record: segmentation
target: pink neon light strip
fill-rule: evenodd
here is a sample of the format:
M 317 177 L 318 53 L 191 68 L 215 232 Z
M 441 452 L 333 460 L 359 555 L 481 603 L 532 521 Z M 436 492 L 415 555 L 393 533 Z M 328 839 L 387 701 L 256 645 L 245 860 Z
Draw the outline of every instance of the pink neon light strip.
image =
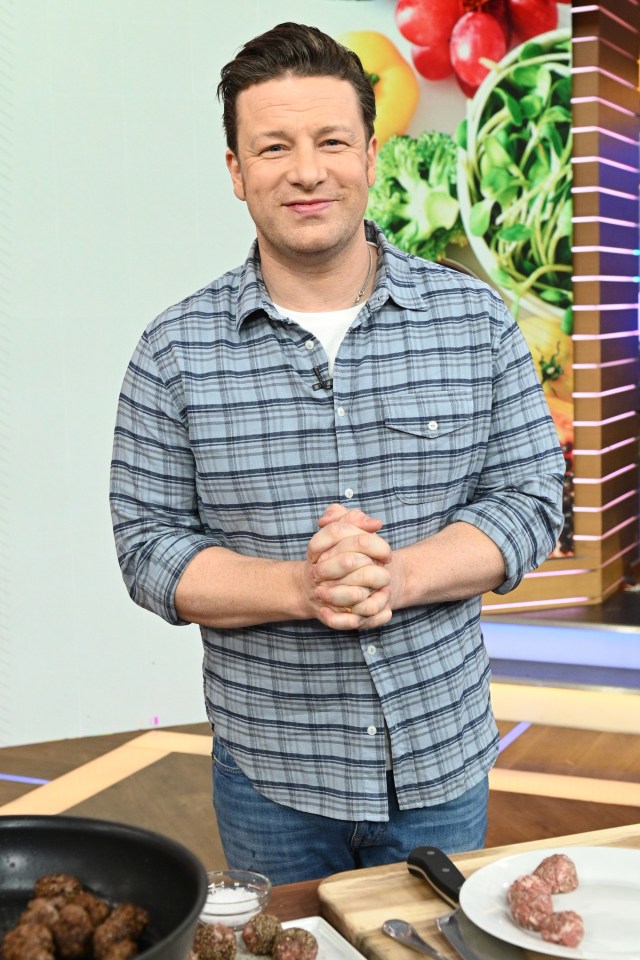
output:
M 588 133 L 593 132 L 601 134 L 631 145 L 635 147 L 637 145 L 635 140 L 626 136 L 614 132 L 605 128 L 600 127 L 596 125 L 589 125 L 591 126 L 575 127 L 571 128 L 573 133 Z
M 614 534 L 619 532 L 638 520 L 637 516 L 633 516 L 610 530 L 606 533 L 601 535 L 581 535 L 577 534 L 573 537 L 576 541 L 593 542 L 601 542 L 607 539 Z
M 574 448 L 574 455 L 588 456 L 595 455 L 601 455 L 609 453 L 615 450 L 619 450 L 626 446 L 635 445 L 637 442 L 637 438 L 633 437 L 632 438 L 626 439 L 610 446 L 600 449 L 580 449 Z
M 581 478 L 575 477 L 573 482 L 577 485 L 600 485 L 610 480 L 623 475 L 635 469 L 636 469 L 636 464 L 631 464 L 600 478 Z
M 609 282 L 640 282 L 640 277 L 636 276 L 622 275 L 572 275 L 572 280 L 574 283 L 585 282 L 600 282 L 604 283 Z
M 574 426 L 598 426 L 607 425 L 611 423 L 617 422 L 634 417 L 636 415 L 635 411 L 629 411 L 603 420 L 583 421 L 574 421 Z
M 602 506 L 596 507 L 584 507 L 574 506 L 574 512 L 579 513 L 602 513 L 624 501 L 636 497 L 638 493 L 634 490 L 633 490 L 626 493 Z
M 638 256 L 637 249 L 635 248 L 622 248 L 599 245 L 587 245 L 583 246 L 572 246 L 572 252 L 607 252 L 618 253 L 624 255 Z
M 624 386 L 610 389 L 611 390 L 596 392 L 575 392 L 571 395 L 575 398 L 594 398 L 592 399 L 615 395 L 627 392 L 637 389 L 636 383 Z
M 583 187 L 572 187 L 572 193 L 580 194 L 585 193 L 600 193 L 604 195 L 628 199 L 635 201 L 637 199 L 634 194 L 630 194 L 625 192 L 599 186 L 587 186 Z
M 572 218 L 572 223 L 605 223 L 609 224 L 635 228 L 635 222 L 605 217 L 595 216 L 581 216 Z
M 618 161 L 615 161 L 596 155 L 588 156 L 573 157 L 571 162 L 574 164 L 583 164 L 595 162 L 617 169 L 622 170 L 636 174 L 639 168 L 625 164 Z
M 635 117 L 636 115 L 634 112 L 620 105 L 598 96 L 586 96 L 582 97 L 571 98 L 571 104 L 590 103 L 599 103 L 613 110 L 624 114 L 628 116 Z
M 590 572 L 589 569 L 575 568 L 577 569 L 564 569 L 560 571 L 540 572 L 532 572 L 525 575 L 524 579 L 530 579 L 548 577 L 556 577 L 572 575 L 583 574 Z
M 590 370 L 602 370 L 619 366 L 635 365 L 637 359 L 633 358 L 624 358 L 619 360 L 606 361 L 602 363 L 573 363 L 573 369 L 575 370 L 579 369 Z
M 588 66 L 589 67 L 573 68 L 572 70 L 572 74 L 583 74 L 596 73 L 608 78 L 621 85 L 630 89 L 636 90 L 636 88 L 633 84 L 610 72 L 598 67 Z
M 591 598 L 587 596 L 574 597 L 545 600 L 541 600 L 526 602 L 527 601 L 501 604 L 482 605 L 482 610 L 486 611 L 502 609 L 557 606 L 560 599 L 563 605 L 566 605 L 586 602 Z
M 599 11 L 603 14 L 616 22 L 631 32 L 636 33 L 631 26 L 620 18 L 615 15 L 609 10 L 599 4 L 598 4 L 579 7 L 573 7 L 572 13 Z

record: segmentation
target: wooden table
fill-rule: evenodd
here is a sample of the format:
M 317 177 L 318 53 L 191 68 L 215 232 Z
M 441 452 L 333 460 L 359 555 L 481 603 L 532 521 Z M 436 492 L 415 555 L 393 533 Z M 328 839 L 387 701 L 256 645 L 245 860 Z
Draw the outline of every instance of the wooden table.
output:
M 451 910 L 423 881 L 412 876 L 403 863 L 340 873 L 325 879 L 287 885 L 274 888 L 268 909 L 283 920 L 322 915 L 366 957 L 372 960 L 409 960 L 410 952 L 381 933 L 380 926 L 390 915 L 398 915 L 413 923 L 428 941 L 450 960 L 460 960 L 436 928 L 435 919 Z M 531 850 L 552 851 L 561 847 L 604 845 L 640 849 L 640 824 L 480 850 L 452 856 L 465 877 L 494 860 Z M 527 952 L 531 960 L 549 960 L 541 954 Z

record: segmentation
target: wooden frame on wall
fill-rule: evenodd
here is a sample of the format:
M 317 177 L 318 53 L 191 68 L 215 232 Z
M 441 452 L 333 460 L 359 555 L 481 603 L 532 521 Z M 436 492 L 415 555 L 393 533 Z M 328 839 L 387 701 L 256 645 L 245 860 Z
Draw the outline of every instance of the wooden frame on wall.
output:
M 574 409 L 574 556 L 550 559 L 508 595 L 486 594 L 482 610 L 490 615 L 600 602 L 619 588 L 638 558 L 638 417 L 640 229 L 640 0 L 601 0 L 595 3 L 573 0 L 573 249 L 574 328 L 573 333 Z

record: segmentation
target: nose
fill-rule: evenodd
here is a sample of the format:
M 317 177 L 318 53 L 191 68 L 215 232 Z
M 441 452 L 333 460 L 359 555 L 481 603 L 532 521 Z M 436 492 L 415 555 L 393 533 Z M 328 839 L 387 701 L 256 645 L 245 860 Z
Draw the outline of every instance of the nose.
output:
M 326 179 L 326 167 L 322 153 L 313 143 L 297 145 L 291 156 L 291 162 L 288 172 L 289 182 L 306 190 L 311 190 Z

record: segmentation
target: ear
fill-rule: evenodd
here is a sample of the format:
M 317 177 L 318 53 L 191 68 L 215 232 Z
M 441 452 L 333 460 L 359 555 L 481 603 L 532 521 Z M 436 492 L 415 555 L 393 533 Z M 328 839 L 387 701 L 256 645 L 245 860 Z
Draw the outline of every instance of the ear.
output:
M 376 173 L 376 161 L 378 149 L 377 137 L 373 136 L 370 141 L 367 150 L 367 174 L 368 186 L 371 187 L 375 181 Z
M 225 155 L 226 164 L 231 176 L 235 196 L 242 201 L 246 201 L 243 178 L 240 165 L 236 156 L 232 151 L 228 149 Z

